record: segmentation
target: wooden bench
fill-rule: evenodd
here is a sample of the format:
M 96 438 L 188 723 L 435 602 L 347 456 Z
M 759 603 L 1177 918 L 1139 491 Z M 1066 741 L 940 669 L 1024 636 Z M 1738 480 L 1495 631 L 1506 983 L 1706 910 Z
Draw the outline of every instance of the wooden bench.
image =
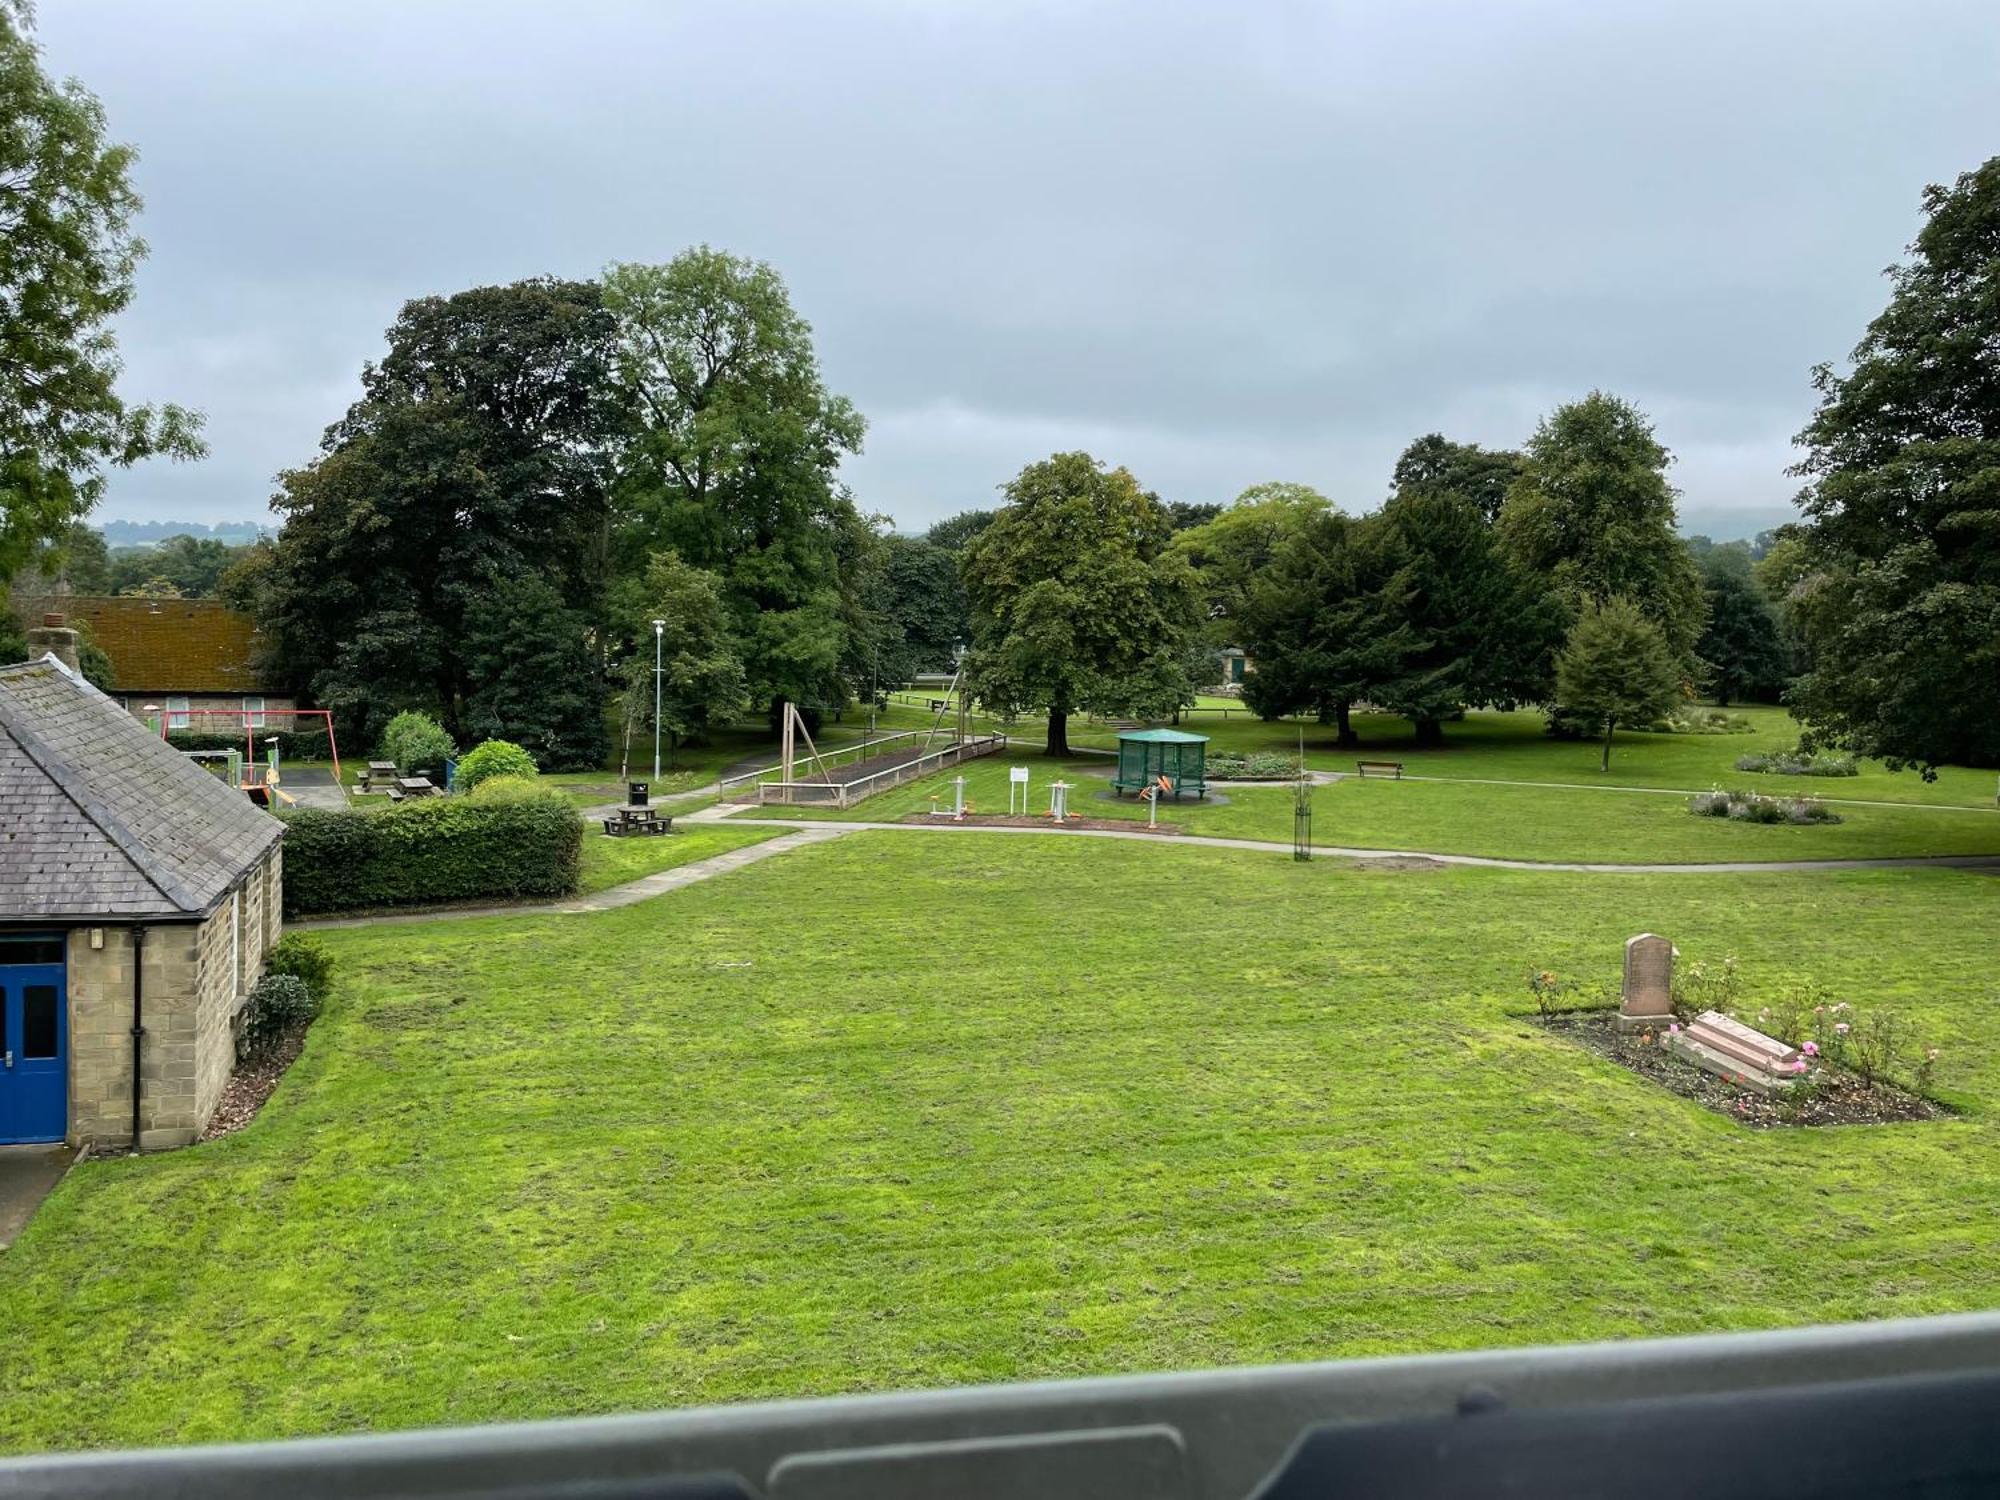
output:
M 1360 760 L 1356 762 L 1358 776 L 1365 780 L 1370 774 L 1390 776 L 1394 779 L 1402 779 L 1404 767 L 1401 761 L 1375 760 Z
M 407 799 L 441 795 L 439 788 L 426 777 L 398 777 L 389 786 L 389 795 L 392 801 L 399 802 Z
M 359 792 L 370 793 L 388 790 L 397 780 L 397 767 L 393 762 L 381 761 L 370 761 L 366 765 L 359 782 Z
M 672 815 L 661 815 L 653 807 L 627 805 L 613 810 L 611 814 L 603 819 L 603 832 L 610 836 L 660 836 L 672 834 Z

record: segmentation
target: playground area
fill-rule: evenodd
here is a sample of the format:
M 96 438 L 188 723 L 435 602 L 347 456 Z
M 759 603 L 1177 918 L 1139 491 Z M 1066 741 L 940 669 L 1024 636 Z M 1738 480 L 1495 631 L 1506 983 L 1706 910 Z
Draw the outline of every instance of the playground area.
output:
M 719 780 L 719 789 L 724 799 L 753 804 L 845 810 L 877 794 L 973 759 L 998 753 L 1008 745 L 1007 735 L 995 732 L 972 733 L 967 702 L 954 692 L 949 699 L 933 702 L 934 719 L 928 728 L 867 737 L 857 744 L 822 752 L 814 743 L 803 717 L 789 702 L 784 707 L 777 764 Z M 955 723 L 947 729 L 944 722 L 947 712 L 955 712 Z

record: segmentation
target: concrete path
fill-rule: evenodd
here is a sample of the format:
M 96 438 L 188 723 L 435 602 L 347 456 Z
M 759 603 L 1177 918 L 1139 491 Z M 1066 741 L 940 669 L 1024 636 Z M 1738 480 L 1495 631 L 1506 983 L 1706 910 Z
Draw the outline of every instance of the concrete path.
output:
M 398 925 L 499 916 L 526 916 L 599 912 L 627 906 L 798 848 L 829 841 L 863 825 L 813 824 L 766 842 L 733 850 L 659 872 L 601 891 L 553 902 L 525 902 L 343 917 L 309 918 L 285 923 L 288 930 L 332 929 L 384 925 Z
M 75 1157 L 75 1151 L 67 1145 L 0 1146 L 0 1249 L 7 1248 L 25 1227 L 34 1212 L 67 1172 Z

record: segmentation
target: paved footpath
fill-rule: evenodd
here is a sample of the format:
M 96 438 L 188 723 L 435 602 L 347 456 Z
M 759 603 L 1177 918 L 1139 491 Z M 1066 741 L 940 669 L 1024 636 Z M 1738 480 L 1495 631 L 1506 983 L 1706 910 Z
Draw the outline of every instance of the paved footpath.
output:
M 1907 856 L 1844 860 L 1678 863 L 1602 863 L 1535 861 L 1418 851 L 1314 845 L 1314 857 L 1431 862 L 1435 864 L 1515 870 L 1602 873 L 1676 874 L 1790 872 L 1920 868 L 2000 869 L 2000 855 Z M 1190 848 L 1213 847 L 1292 855 L 1291 843 L 1220 837 L 1157 834 L 1140 831 L 1038 828 L 950 823 L 842 822 L 733 816 L 729 804 L 719 804 L 685 816 L 684 822 L 837 830 L 900 831 L 909 833 L 1023 835 L 1034 837 L 1098 838 L 1132 840 Z

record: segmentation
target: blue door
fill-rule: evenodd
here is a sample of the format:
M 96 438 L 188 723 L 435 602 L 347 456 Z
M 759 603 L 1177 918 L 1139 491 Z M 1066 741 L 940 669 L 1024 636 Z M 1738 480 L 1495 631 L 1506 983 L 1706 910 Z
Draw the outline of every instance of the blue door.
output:
M 61 1141 L 67 1133 L 67 1013 L 62 936 L 0 935 L 0 1144 Z

